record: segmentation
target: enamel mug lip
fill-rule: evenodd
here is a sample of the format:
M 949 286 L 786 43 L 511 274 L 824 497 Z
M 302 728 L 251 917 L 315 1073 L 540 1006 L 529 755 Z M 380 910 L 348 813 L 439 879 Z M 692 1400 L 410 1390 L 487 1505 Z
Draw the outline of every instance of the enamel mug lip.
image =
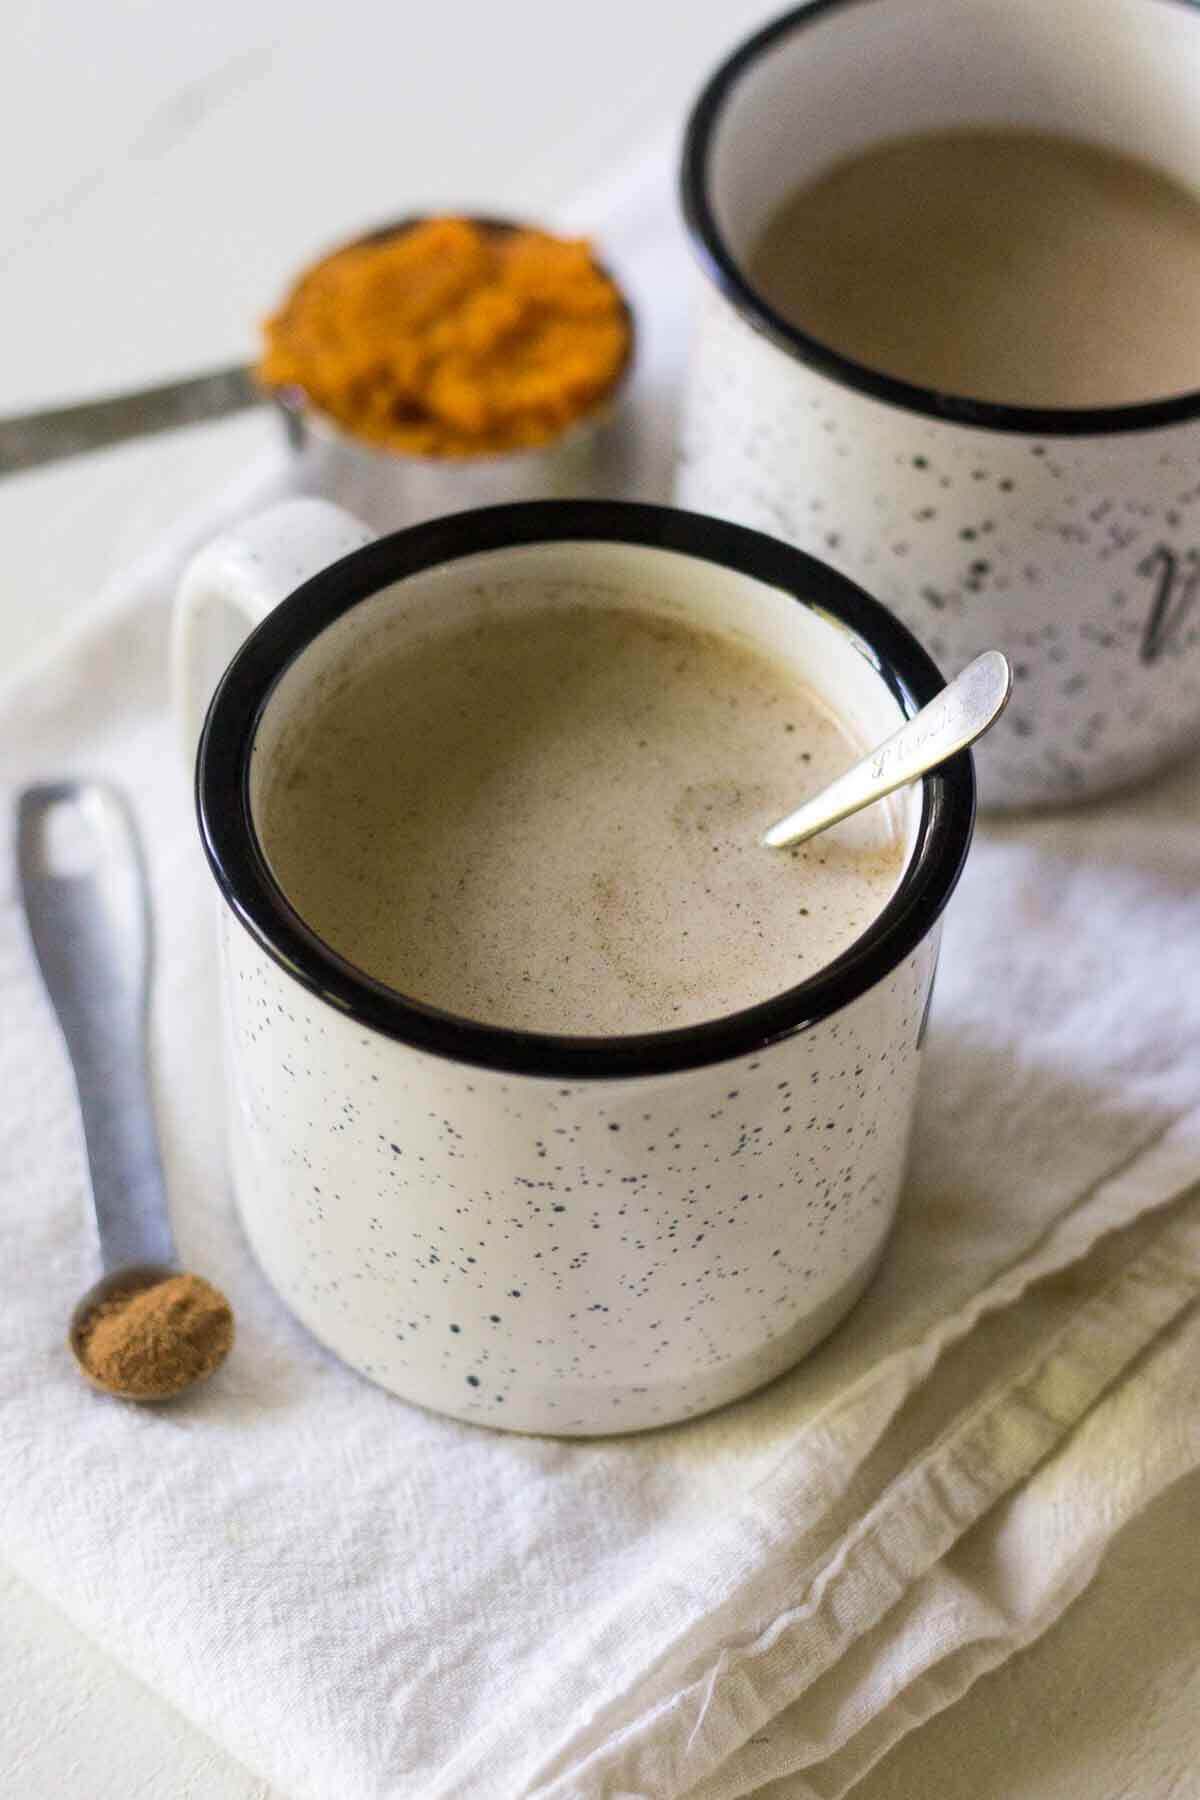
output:
M 271 958 L 313 994 L 366 1028 L 435 1055 L 497 1071 L 567 1081 L 662 1075 L 746 1056 L 828 1019 L 880 982 L 910 955 L 935 926 L 959 878 L 971 842 L 976 784 L 969 751 L 924 778 L 921 817 L 906 871 L 888 905 L 844 954 L 806 981 L 749 1009 L 673 1030 L 629 1036 L 567 1036 L 508 1029 L 462 1018 L 400 994 L 362 972 L 322 941 L 293 909 L 271 874 L 253 824 L 249 792 L 250 757 L 258 725 L 278 680 L 313 639 L 356 604 L 406 576 L 478 553 L 546 542 L 601 541 L 679 552 L 756 579 L 821 612 L 851 634 L 908 716 L 934 697 L 944 684 L 935 665 L 904 626 L 850 580 L 807 554 L 754 530 L 668 507 L 617 501 L 544 500 L 492 507 L 433 520 L 376 540 L 318 573 L 275 608 L 246 640 L 223 676 L 208 711 L 197 756 L 196 793 L 201 840 L 219 889 L 236 918 Z
M 714 143 L 728 101 L 747 70 L 793 33 L 823 24 L 850 7 L 888 4 L 890 0 L 809 0 L 776 18 L 740 44 L 714 72 L 696 100 L 686 127 L 680 170 L 681 204 L 693 247 L 708 278 L 748 324 L 786 354 L 847 387 L 891 405 L 947 423 L 1039 437 L 1102 436 L 1155 429 L 1200 418 L 1200 389 L 1135 404 L 1081 408 L 1015 406 L 944 392 L 887 375 L 829 347 L 785 319 L 751 285 L 721 232 L 711 197 L 710 166 Z M 1200 30 L 1200 0 L 1172 0 L 1195 15 Z

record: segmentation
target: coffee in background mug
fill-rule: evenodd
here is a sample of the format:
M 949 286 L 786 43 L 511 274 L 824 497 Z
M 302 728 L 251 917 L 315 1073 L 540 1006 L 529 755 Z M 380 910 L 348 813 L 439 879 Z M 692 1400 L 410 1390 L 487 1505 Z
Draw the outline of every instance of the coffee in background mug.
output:
M 684 159 L 684 197 L 708 281 L 680 448 L 678 499 L 777 533 L 826 557 L 872 587 L 915 631 L 949 672 L 995 642 L 1015 664 L 1014 702 L 979 754 L 981 800 L 994 806 L 1065 803 L 1139 778 L 1200 740 L 1200 360 L 1200 111 L 1200 14 L 1180 0 L 1119 0 L 1104 9 L 1018 0 L 847 0 L 797 9 L 745 44 L 713 78 L 693 113 Z
M 268 1278 L 297 1315 L 349 1364 L 402 1396 L 475 1423 L 572 1435 L 641 1429 L 706 1412 L 780 1374 L 830 1331 L 869 1282 L 891 1227 L 902 1177 L 942 914 L 968 850 L 975 792 L 968 754 L 794 856 L 761 849 L 757 835 L 808 786 L 888 734 L 940 690 L 938 672 L 907 631 L 843 576 L 788 546 L 714 519 L 624 503 L 546 502 L 459 514 L 373 542 L 337 508 L 295 501 L 210 547 L 185 576 L 174 634 L 175 685 L 191 742 L 214 667 L 255 620 L 218 687 L 199 745 L 201 834 L 219 890 L 233 1188 L 248 1238 Z

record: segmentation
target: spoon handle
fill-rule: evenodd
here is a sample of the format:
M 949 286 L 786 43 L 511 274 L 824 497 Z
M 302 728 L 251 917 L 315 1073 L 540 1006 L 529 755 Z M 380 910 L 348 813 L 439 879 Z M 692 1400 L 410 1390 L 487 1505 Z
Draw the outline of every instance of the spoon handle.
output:
M 990 649 L 974 659 L 930 702 L 892 736 L 806 803 L 771 827 L 760 841 L 768 848 L 787 848 L 801 843 L 897 789 L 911 783 L 975 742 L 995 721 L 1007 703 L 1012 685 L 1011 667 L 1002 653 Z
M 264 401 L 265 396 L 254 384 L 250 369 L 232 366 L 153 387 L 0 419 L 0 477 L 117 443 L 190 424 L 223 417 Z
M 149 908 L 142 860 L 132 820 L 116 791 L 100 783 L 70 781 L 29 788 L 19 800 L 17 844 L 21 891 L 33 947 L 71 1059 L 83 1127 L 103 1266 L 106 1272 L 134 1264 L 171 1264 L 175 1259 L 146 1066 L 146 1023 L 150 954 Z

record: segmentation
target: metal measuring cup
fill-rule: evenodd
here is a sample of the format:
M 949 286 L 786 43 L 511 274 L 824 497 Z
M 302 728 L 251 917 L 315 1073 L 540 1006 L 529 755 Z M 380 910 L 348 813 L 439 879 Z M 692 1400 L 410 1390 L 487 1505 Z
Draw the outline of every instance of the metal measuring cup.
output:
M 562 496 L 597 497 L 621 492 L 627 481 L 632 436 L 626 404 L 634 351 L 633 315 L 625 301 L 631 348 L 616 383 L 599 404 L 547 443 L 526 449 L 471 457 L 418 456 L 378 446 L 351 435 L 310 401 L 302 387 L 270 388 L 259 382 L 253 365 L 234 366 L 119 395 L 0 419 L 0 477 L 104 447 L 192 424 L 227 417 L 256 405 L 274 406 L 293 457 L 295 490 L 334 500 L 380 531 L 447 513 L 505 501 Z M 408 217 L 369 231 L 328 253 L 376 242 L 411 228 L 421 219 Z M 517 221 L 474 216 L 472 222 L 494 232 L 520 229 Z

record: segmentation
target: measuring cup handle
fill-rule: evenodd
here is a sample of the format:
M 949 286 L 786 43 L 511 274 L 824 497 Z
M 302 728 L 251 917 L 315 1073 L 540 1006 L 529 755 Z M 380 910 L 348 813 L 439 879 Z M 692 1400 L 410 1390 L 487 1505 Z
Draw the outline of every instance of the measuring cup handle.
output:
M 243 639 L 278 603 L 318 571 L 371 540 L 375 534 L 348 513 L 326 501 L 299 498 L 275 507 L 220 536 L 198 553 L 183 574 L 175 604 L 170 645 L 170 691 L 186 760 L 193 763 L 207 708 L 220 676 Z

